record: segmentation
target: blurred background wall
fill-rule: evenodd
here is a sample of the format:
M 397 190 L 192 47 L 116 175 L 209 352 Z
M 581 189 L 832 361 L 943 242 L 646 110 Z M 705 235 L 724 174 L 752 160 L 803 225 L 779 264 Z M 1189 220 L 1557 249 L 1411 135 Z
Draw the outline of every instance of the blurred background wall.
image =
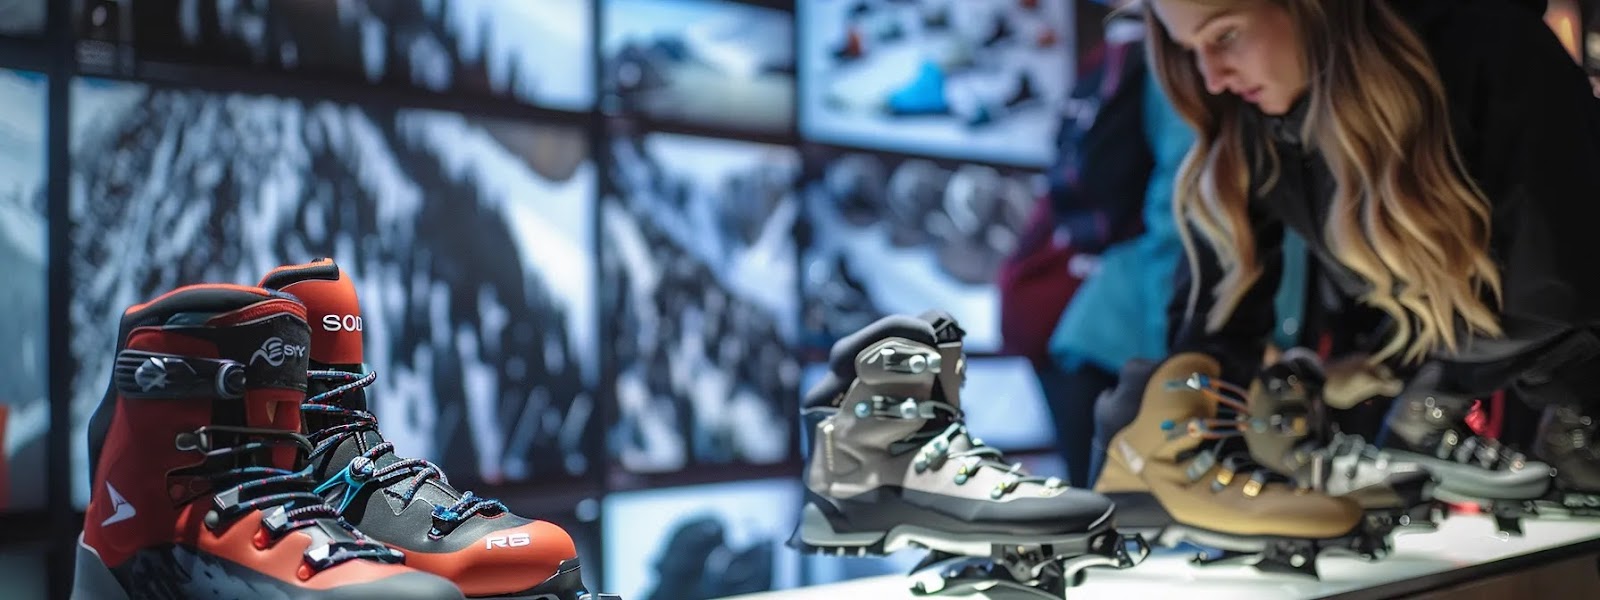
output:
M 1063 472 L 1042 390 L 1026 358 L 1007 354 L 994 278 L 1043 194 L 1080 58 L 1098 44 L 1105 8 L 1086 0 L 0 0 L 0 338 L 13 344 L 0 367 L 0 577 L 15 598 L 66 596 L 72 547 L 88 496 L 84 426 L 108 379 L 115 323 L 123 308 L 182 284 L 203 281 L 253 282 L 275 265 L 333 255 L 356 280 L 364 300 L 368 366 L 379 374 L 373 401 L 385 432 L 403 453 L 440 462 L 455 483 L 571 530 L 593 583 L 631 600 L 707 598 L 907 570 L 916 558 L 846 561 L 803 557 L 784 546 L 801 502 L 798 396 L 823 370 L 829 344 L 883 314 L 939 307 L 957 314 L 968 333 L 974 433 L 1046 475 Z M 1578 58 L 1600 73 L 1600 13 L 1571 0 L 1552 0 L 1549 22 Z

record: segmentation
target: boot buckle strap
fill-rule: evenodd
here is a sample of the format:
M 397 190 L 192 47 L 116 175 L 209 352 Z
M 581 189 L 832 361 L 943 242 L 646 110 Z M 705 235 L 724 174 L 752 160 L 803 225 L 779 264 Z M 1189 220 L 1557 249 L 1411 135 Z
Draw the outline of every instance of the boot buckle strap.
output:
M 113 376 L 114 385 L 121 396 L 136 399 L 169 398 L 218 398 L 234 400 L 243 398 L 246 385 L 245 366 L 237 361 L 147 352 L 136 350 L 124 350 L 118 353 Z

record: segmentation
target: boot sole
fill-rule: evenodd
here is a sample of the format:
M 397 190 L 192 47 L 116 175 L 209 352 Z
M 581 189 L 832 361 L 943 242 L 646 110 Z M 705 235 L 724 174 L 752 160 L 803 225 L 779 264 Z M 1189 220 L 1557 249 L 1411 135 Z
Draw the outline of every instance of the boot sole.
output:
M 128 600 L 129 596 L 124 588 L 94 549 L 83 544 L 81 533 L 78 542 L 74 572 L 74 582 L 70 600 Z
M 137 589 L 131 594 L 93 548 L 83 544 L 80 534 L 77 552 L 71 600 L 130 600 L 136 593 L 138 598 L 252 598 L 256 597 L 293 598 L 381 598 L 395 600 L 403 598 L 458 599 L 462 597 L 456 586 L 445 579 L 418 570 L 378 580 L 320 589 L 298 588 L 280 585 L 279 581 L 259 573 L 254 581 L 238 579 L 212 580 L 221 587 L 180 586 L 172 589 Z M 175 583 L 159 573 L 152 575 L 130 575 L 136 586 L 150 581 L 136 581 L 141 577 L 153 578 L 156 582 Z M 574 597 L 574 600 L 602 600 L 597 598 Z M 558 595 L 555 600 L 569 600 Z
M 578 558 L 564 560 L 559 566 L 557 572 L 545 581 L 530 589 L 509 594 L 489 596 L 468 596 L 469 600 L 619 600 L 617 596 L 606 594 L 592 594 L 586 590 L 581 577 L 581 564 Z
M 917 547 L 956 555 L 982 557 L 991 556 L 996 546 L 1023 547 L 1050 546 L 1053 554 L 1065 557 L 1105 558 L 1104 566 L 1116 566 L 1117 561 L 1096 555 L 1105 535 L 1116 535 L 1108 519 L 1101 521 L 1088 531 L 1071 533 L 1031 536 L 1008 534 L 950 533 L 909 525 L 896 526 L 887 531 L 839 531 L 819 508 L 808 503 L 803 511 L 801 523 L 790 543 L 793 548 L 816 554 L 871 556 L 885 556 L 906 548 Z
M 1331 548 L 1340 547 L 1343 542 L 1367 534 L 1378 535 L 1360 528 L 1342 535 L 1326 538 L 1299 538 L 1281 535 L 1243 535 L 1220 532 L 1175 521 L 1151 493 L 1122 492 L 1106 494 L 1118 507 L 1118 529 L 1124 533 L 1140 535 L 1161 547 L 1176 548 L 1186 543 L 1197 547 L 1235 553 L 1259 553 L 1280 542 L 1310 542 Z M 1405 526 L 1414 532 L 1432 529 L 1433 503 L 1424 503 L 1413 509 L 1390 508 L 1368 510 L 1362 527 L 1370 527 L 1369 521 L 1398 513 L 1409 516 L 1401 527 L 1384 527 L 1391 532 Z

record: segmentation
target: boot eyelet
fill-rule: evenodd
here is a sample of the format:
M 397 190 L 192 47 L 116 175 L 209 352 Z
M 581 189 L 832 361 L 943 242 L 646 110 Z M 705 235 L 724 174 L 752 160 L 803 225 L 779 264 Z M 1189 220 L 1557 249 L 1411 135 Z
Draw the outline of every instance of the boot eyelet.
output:
M 1252 479 L 1244 484 L 1243 494 L 1248 497 L 1255 497 L 1260 494 L 1264 486 L 1265 485 L 1258 480 Z

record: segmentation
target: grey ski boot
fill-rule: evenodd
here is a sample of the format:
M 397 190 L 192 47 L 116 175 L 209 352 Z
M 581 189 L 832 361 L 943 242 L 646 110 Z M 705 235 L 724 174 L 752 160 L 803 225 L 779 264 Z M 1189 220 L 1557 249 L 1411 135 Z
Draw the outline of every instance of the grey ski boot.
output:
M 1368 530 L 1384 538 L 1395 532 L 1433 531 L 1445 508 L 1431 497 L 1435 482 L 1431 473 L 1419 463 L 1397 459 L 1359 436 L 1336 431 L 1328 412 L 1335 407 L 1324 399 L 1324 388 L 1346 382 L 1331 381 L 1318 355 L 1304 348 L 1295 348 L 1285 352 L 1280 360 L 1262 369 L 1243 400 L 1252 418 L 1242 429 L 1251 454 L 1258 463 L 1287 476 L 1307 489 L 1356 501 L 1365 512 Z M 1331 377 L 1345 377 L 1337 372 Z
M 961 393 L 964 377 L 963 332 L 954 320 L 939 312 L 916 318 L 891 315 L 836 343 L 830 355 L 830 373 L 809 394 L 802 412 L 811 440 L 805 476 L 807 491 L 801 522 L 790 544 L 804 551 L 842 555 L 884 555 L 915 546 L 932 552 L 912 574 L 912 590 L 916 595 L 985 593 L 987 598 L 1063 598 L 1068 588 L 1082 583 L 1088 567 L 1128 568 L 1142 561 L 1150 550 L 1141 537 L 1123 537 L 1114 528 L 1112 502 L 1098 493 L 1069 487 L 1056 478 L 1031 477 L 1017 465 L 1006 463 L 999 451 L 970 436 L 964 426 Z
M 1476 435 L 1466 422 L 1474 400 L 1463 396 L 1432 391 L 1430 383 L 1438 376 L 1425 370 L 1395 402 L 1387 419 L 1385 439 L 1381 442 L 1386 452 L 1397 459 L 1420 464 L 1431 472 L 1437 481 L 1433 496 L 1446 502 L 1477 505 L 1495 519 L 1497 527 L 1504 533 L 1521 535 L 1520 519 L 1538 513 L 1537 502 L 1549 496 L 1554 482 L 1553 471 L 1548 464 L 1536 461 L 1493 440 Z

